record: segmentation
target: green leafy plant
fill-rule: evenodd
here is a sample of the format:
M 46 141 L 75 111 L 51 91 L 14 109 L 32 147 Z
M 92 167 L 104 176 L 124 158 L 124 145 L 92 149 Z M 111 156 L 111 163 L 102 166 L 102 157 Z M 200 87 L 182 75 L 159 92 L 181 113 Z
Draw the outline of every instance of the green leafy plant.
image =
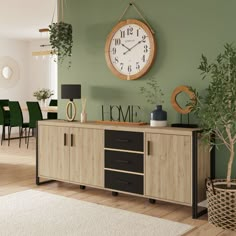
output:
M 164 95 L 159 85 L 158 84 L 157 80 L 156 80 L 153 78 L 149 78 L 146 83 L 146 87 L 142 86 L 141 88 L 140 86 L 140 93 L 146 97 L 147 102 L 153 105 L 159 105 L 163 104 L 163 97 Z
M 49 98 L 53 95 L 54 95 L 53 91 L 49 89 L 41 88 L 43 89 L 40 89 L 34 92 L 33 95 L 33 96 L 37 98 L 37 100 L 44 100 Z
M 70 58 L 72 54 L 73 39 L 72 36 L 72 25 L 61 21 L 62 22 L 55 23 L 51 23 L 53 24 L 49 25 L 49 32 L 50 38 L 49 36 L 50 43 L 52 47 L 52 53 L 56 54 L 58 57 L 58 62 L 62 64 L 66 56 Z M 71 61 L 69 58 L 69 69 L 71 66 Z
M 203 54 L 199 68 L 202 71 L 203 79 L 209 79 L 209 84 L 205 96 L 200 96 L 198 92 L 194 89 L 193 90 L 196 96 L 196 103 L 192 102 L 192 111 L 196 114 L 200 124 L 204 131 L 203 133 L 206 140 L 212 145 L 224 144 L 229 151 L 229 158 L 227 172 L 227 187 L 231 186 L 230 181 L 231 183 L 232 165 L 234 160 L 235 154 L 236 132 L 236 48 L 231 44 L 226 44 L 224 47 L 224 52 L 218 55 L 215 62 L 209 64 L 206 57 Z M 208 138 L 211 134 L 215 136 L 215 141 L 213 142 Z

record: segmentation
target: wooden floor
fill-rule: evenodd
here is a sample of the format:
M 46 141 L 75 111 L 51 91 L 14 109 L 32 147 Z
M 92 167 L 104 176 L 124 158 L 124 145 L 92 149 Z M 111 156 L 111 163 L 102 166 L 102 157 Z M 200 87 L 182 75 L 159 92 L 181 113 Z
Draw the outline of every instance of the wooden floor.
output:
M 191 208 L 183 206 L 161 202 L 158 201 L 156 204 L 150 204 L 147 199 L 120 194 L 116 197 L 113 197 L 110 192 L 104 190 L 100 190 L 89 188 L 82 190 L 76 185 L 54 182 L 49 184 L 38 186 L 35 185 L 35 140 L 31 137 L 29 148 L 28 150 L 23 142 L 21 148 L 18 147 L 18 140 L 12 140 L 9 148 L 5 140 L 3 146 L 0 146 L 0 195 L 5 195 L 29 189 L 35 189 L 69 197 L 95 203 L 131 211 L 143 214 L 170 220 L 181 222 L 195 226 L 194 230 L 185 235 L 192 236 L 236 236 L 236 233 L 235 233 L 217 228 L 207 223 L 207 217 L 206 215 L 194 221 L 191 217 Z M 0 234 L 5 233 L 0 230 Z

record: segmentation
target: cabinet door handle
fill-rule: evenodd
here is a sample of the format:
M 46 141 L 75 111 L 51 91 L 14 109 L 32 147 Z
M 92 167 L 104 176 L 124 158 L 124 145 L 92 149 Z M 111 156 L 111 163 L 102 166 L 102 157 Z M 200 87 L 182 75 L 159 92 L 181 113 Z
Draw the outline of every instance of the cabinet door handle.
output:
M 128 185 L 130 184 L 130 182 L 121 180 L 117 180 L 118 183 Z
M 73 147 L 73 134 L 71 134 L 71 147 Z
M 150 151 L 151 141 L 147 141 L 147 155 L 150 156 Z
M 130 141 L 127 139 L 116 139 L 117 142 L 125 142 L 126 143 Z
M 115 162 L 120 163 L 129 164 L 129 161 L 123 160 L 115 160 Z
M 67 135 L 68 134 L 64 133 L 64 146 L 68 145 L 67 144 Z

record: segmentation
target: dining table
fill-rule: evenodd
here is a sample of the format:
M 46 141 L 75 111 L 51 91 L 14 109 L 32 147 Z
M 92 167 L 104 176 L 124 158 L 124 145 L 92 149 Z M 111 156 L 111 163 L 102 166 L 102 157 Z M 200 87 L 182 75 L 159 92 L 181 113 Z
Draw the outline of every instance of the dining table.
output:
M 42 112 L 45 113 L 50 112 L 57 113 L 58 109 L 58 107 L 56 106 L 40 106 Z M 27 112 L 28 111 L 28 107 L 26 106 L 21 106 L 21 110 L 24 112 Z M 6 111 L 9 111 L 9 109 L 10 111 L 9 106 L 5 106 L 2 108 Z M 6 140 L 5 133 L 4 131 L 3 140 Z M 15 139 L 19 137 L 14 137 L 10 139 Z
M 58 109 L 58 107 L 56 106 L 40 106 L 42 112 L 53 112 L 57 113 Z M 21 106 L 21 110 L 24 111 L 28 111 L 28 110 L 27 106 Z M 3 108 L 5 111 L 9 111 L 9 107 L 8 106 L 4 106 Z

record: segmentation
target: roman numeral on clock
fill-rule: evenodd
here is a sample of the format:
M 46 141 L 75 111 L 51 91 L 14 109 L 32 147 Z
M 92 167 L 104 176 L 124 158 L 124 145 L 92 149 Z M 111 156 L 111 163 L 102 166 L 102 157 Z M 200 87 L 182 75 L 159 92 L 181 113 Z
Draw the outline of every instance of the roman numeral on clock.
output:
M 121 35 L 121 38 L 125 38 L 125 31 L 120 30 L 122 31 L 120 31 Z
M 121 44 L 121 40 L 118 38 L 119 39 L 114 39 L 115 41 L 115 46 L 117 46 Z
M 128 67 L 128 72 L 131 72 L 132 70 L 132 68 L 130 64 Z

